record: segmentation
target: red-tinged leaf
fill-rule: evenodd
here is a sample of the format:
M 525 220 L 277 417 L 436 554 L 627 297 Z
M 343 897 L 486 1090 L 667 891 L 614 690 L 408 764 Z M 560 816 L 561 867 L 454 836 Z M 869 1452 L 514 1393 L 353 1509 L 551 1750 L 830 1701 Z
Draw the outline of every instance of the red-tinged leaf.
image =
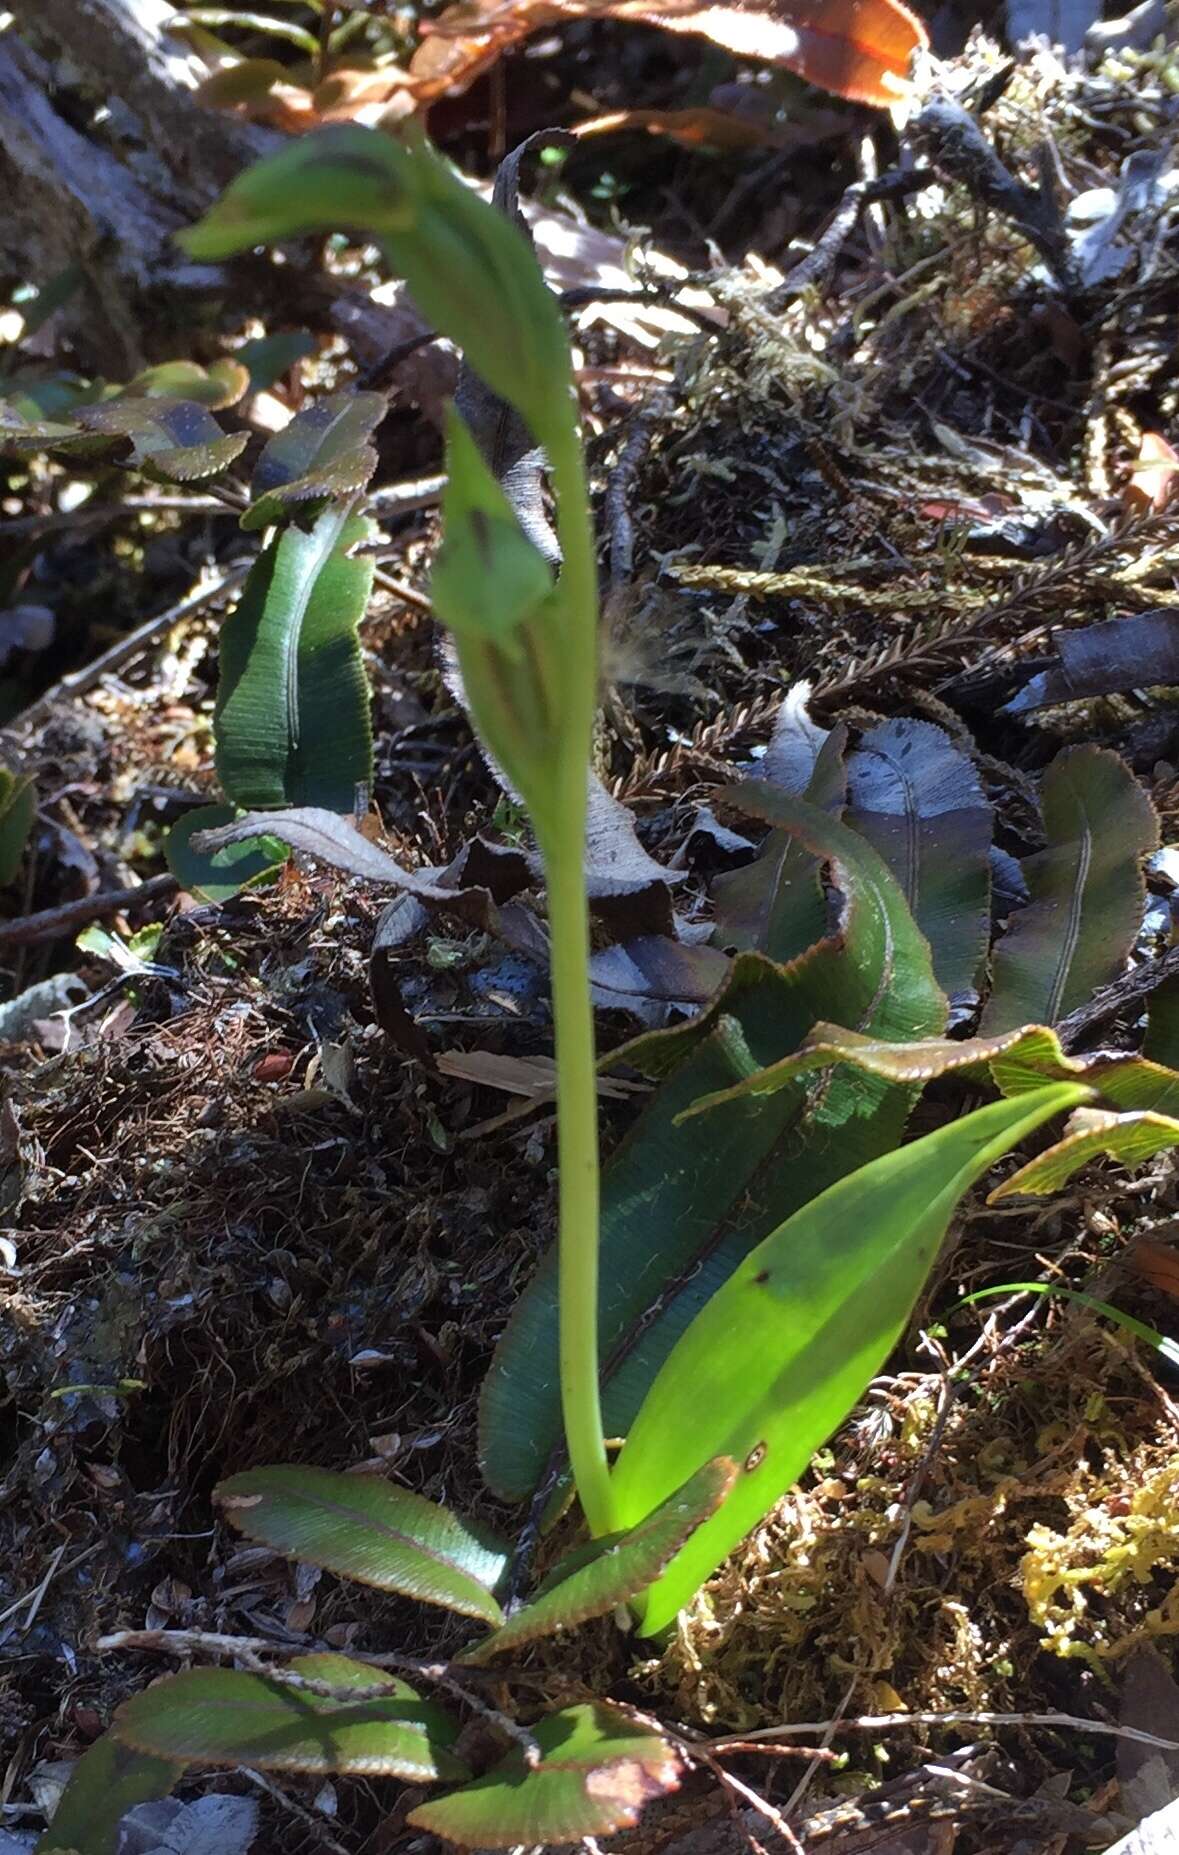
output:
M 1149 1238 L 1139 1238 L 1128 1253 L 1126 1260 L 1133 1271 L 1152 1286 L 1179 1303 L 1179 1249 L 1170 1244 L 1162 1243 Z
M 418 1806 L 407 1819 L 410 1824 L 468 1849 L 569 1843 L 634 1827 L 645 1804 L 677 1788 L 680 1766 L 674 1750 L 654 1729 L 603 1703 L 574 1707 L 541 1721 L 533 1730 L 543 1755 L 540 1765 L 530 1770 L 521 1751 L 510 1755 L 487 1776 L 457 1792 Z
M 502 1612 L 492 1592 L 507 1565 L 507 1548 L 443 1508 L 377 1477 L 298 1467 L 262 1467 L 233 1476 L 219 1486 L 215 1496 L 229 1520 L 241 1533 L 298 1561 L 320 1566 L 341 1576 L 448 1608 L 496 1626 L 503 1621 Z
M 1129 512 L 1138 514 L 1148 511 L 1161 512 L 1173 496 L 1179 476 L 1179 454 L 1160 433 L 1149 431 L 1143 433 L 1138 458 L 1131 467 L 1131 475 L 1123 494 Z
M 388 1686 L 390 1695 L 349 1701 L 347 1689 L 362 1685 L 354 1666 L 340 1671 L 340 1694 L 323 1694 L 273 1678 L 226 1669 L 193 1669 L 157 1683 L 119 1708 L 112 1730 L 120 1742 L 140 1752 L 186 1764 L 244 1764 L 264 1769 L 322 1774 L 387 1775 L 415 1782 L 465 1778 L 467 1770 L 450 1749 L 458 1729 L 445 1711 L 422 1701 L 395 1678 L 364 1669 L 367 1686 Z M 293 1669 L 318 1683 L 335 1677 L 322 1669 L 337 1658 L 316 1656 Z

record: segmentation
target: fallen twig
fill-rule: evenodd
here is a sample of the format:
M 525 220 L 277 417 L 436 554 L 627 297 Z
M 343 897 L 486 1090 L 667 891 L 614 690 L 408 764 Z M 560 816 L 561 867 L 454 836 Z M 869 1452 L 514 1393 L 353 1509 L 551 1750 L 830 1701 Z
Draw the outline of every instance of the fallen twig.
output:
M 1122 1738 L 1165 1751 L 1179 1751 L 1179 1742 L 1131 1727 L 1057 1712 L 1000 1712 L 919 1711 L 857 1716 L 838 1721 L 794 1722 L 717 1738 L 707 1742 L 714 1753 L 754 1743 L 805 1735 L 825 1735 L 834 1724 L 841 1729 L 875 1731 L 910 1728 L 915 1725 L 951 1726 L 960 1725 L 1033 1726 L 1060 1727 L 1108 1737 Z
M 127 910 L 134 910 L 171 895 L 180 888 L 177 878 L 169 873 L 162 873 L 132 888 L 96 892 L 83 898 L 0 924 L 0 947 L 23 946 L 47 941 L 63 936 L 96 920 Z

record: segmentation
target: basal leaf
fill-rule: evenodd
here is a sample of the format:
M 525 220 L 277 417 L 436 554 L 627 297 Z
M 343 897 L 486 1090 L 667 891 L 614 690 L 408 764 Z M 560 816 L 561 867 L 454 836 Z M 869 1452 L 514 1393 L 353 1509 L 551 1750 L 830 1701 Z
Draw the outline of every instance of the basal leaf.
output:
M 390 1679 L 391 1696 L 348 1701 L 347 1688 L 360 1682 L 343 1674 L 341 1696 L 320 1694 L 270 1677 L 224 1669 L 204 1668 L 187 1671 L 155 1684 L 119 1707 L 112 1729 L 118 1740 L 140 1752 L 186 1764 L 245 1764 L 263 1769 L 323 1774 L 386 1775 L 416 1782 L 465 1778 L 466 1768 L 450 1749 L 458 1731 L 443 1710 L 397 1691 L 404 1685 Z M 316 1665 L 336 1658 L 312 1657 L 310 1670 L 295 1668 L 316 1680 L 325 1679 Z M 384 1684 L 379 1671 L 368 1671 L 370 1687 Z
M 493 1590 L 507 1566 L 507 1548 L 445 1509 L 377 1477 L 337 1473 L 323 1469 L 277 1466 L 248 1470 L 221 1483 L 215 1494 L 228 1519 L 241 1533 L 298 1561 L 313 1564 L 362 1583 L 448 1608 L 495 1626 L 504 1620 Z
M 797 1479 L 815 1451 L 845 1418 L 898 1339 L 937 1253 L 960 1196 L 1003 1154 L 1050 1116 L 1091 1097 L 1082 1085 L 1064 1083 L 985 1107 L 870 1163 L 816 1197 L 759 1245 L 698 1315 L 660 1371 L 635 1421 L 611 1477 L 618 1516 L 632 1526 L 703 1461 L 723 1453 L 743 1465 L 736 1485 L 719 1512 L 696 1531 L 642 1603 L 640 1628 L 648 1635 L 665 1628 L 701 1584 Z
M 76 409 L 75 418 L 85 432 L 128 440 L 131 450 L 131 461 L 149 476 L 161 482 L 190 482 L 219 473 L 235 460 L 248 443 L 248 433 L 226 434 L 213 418 L 207 407 L 194 401 L 144 397 L 119 397 Z
M 893 717 L 866 732 L 848 762 L 849 807 L 845 820 L 876 848 L 897 879 L 914 918 L 930 944 L 936 977 L 952 997 L 973 993 L 990 940 L 990 850 L 993 820 L 972 759 L 952 742 L 946 731 L 925 720 Z
M 538 1767 L 529 1770 L 522 1752 L 514 1752 L 485 1777 L 459 1791 L 417 1806 L 406 1819 L 411 1825 L 469 1849 L 572 1843 L 588 1836 L 605 1836 L 634 1825 L 644 1805 L 678 1787 L 679 1762 L 671 1746 L 650 1727 L 601 1702 L 569 1709 L 540 1721 L 532 1731 L 544 1755 Z
M 371 780 L 370 701 L 358 636 L 375 570 L 371 559 L 350 557 L 350 550 L 372 535 L 373 524 L 328 507 L 309 531 L 289 527 L 270 541 L 251 571 L 237 606 L 222 628 L 220 683 L 215 715 L 216 765 L 225 792 L 239 807 L 308 805 L 349 814 Z
M 376 467 L 377 453 L 370 437 L 387 412 L 387 400 L 381 393 L 352 391 L 329 394 L 305 407 L 285 428 L 270 439 L 258 459 L 251 485 L 251 504 L 241 518 L 242 529 L 255 530 L 281 521 L 293 507 L 325 498 L 340 499 L 353 496 L 367 485 Z
M 167 833 L 164 848 L 168 866 L 186 891 L 210 902 L 219 903 L 230 899 L 244 888 L 261 882 L 278 873 L 290 856 L 288 845 L 270 835 L 230 845 L 214 854 L 201 855 L 192 846 L 193 835 L 230 825 L 235 816 L 232 806 L 197 807 L 180 817 Z
M 547 1635 L 557 1634 L 596 1616 L 604 1615 L 639 1595 L 662 1571 L 697 1526 L 716 1510 L 733 1484 L 737 1470 L 732 1462 L 720 1461 L 707 1464 L 642 1523 L 631 1531 L 594 1542 L 592 1554 L 577 1554 L 578 1564 L 563 1577 L 560 1565 L 539 1595 L 511 1616 L 494 1634 L 458 1658 L 474 1666 Z
M 1021 1167 L 990 1194 L 987 1202 L 995 1202 L 1017 1195 L 1044 1195 L 1059 1189 L 1084 1165 L 1105 1154 L 1131 1170 L 1162 1151 L 1179 1145 L 1179 1119 L 1151 1112 L 1117 1113 L 1088 1109 L 1079 1111 L 1070 1119 L 1064 1137 Z
M 1097 988 L 1118 976 L 1140 926 L 1145 891 L 1141 861 L 1158 846 L 1158 821 L 1149 797 L 1120 758 L 1112 752 L 1087 745 L 1063 750 L 1044 773 L 1041 798 L 1048 847 L 1025 860 L 1022 867 L 1032 897 L 1029 904 L 1015 913 L 993 956 L 993 987 L 979 1027 L 990 1035 L 1030 1022 L 1055 1023 L 1089 999 Z
M 36 816 L 37 794 L 32 778 L 15 775 L 8 768 L 0 768 L 0 887 L 13 881 L 20 867 L 25 847 Z
M 107 1733 L 90 1746 L 74 1767 L 48 1830 L 38 1843 L 35 1855 L 51 1855 L 72 1850 L 78 1855 L 116 1855 L 120 1820 L 136 1805 L 168 1796 L 182 1775 L 179 1763 L 131 1749 Z
M 811 856 L 825 860 L 837 901 L 833 930 L 800 958 L 781 966 L 752 953 L 737 955 L 726 987 L 696 1020 L 682 1028 L 640 1038 L 614 1055 L 652 1077 L 665 1078 L 604 1171 L 601 1239 L 603 1406 L 607 1434 L 624 1436 L 652 1379 L 680 1333 L 758 1241 L 824 1187 L 899 1142 L 915 1090 L 867 1076 L 846 1075 L 813 1092 L 802 1081 L 761 1103 L 736 1102 L 712 1115 L 707 1132 L 677 1122 L 681 1109 L 795 1050 L 817 1020 L 835 1020 L 899 1041 L 942 1029 L 946 1003 L 933 978 L 928 952 L 886 867 L 863 839 L 806 802 L 752 783 L 727 796 L 742 809 L 794 835 Z M 538 1482 L 562 1435 L 558 1386 L 556 1257 L 550 1252 L 514 1311 L 483 1386 L 480 1443 L 488 1483 L 505 1498 L 523 1499 Z

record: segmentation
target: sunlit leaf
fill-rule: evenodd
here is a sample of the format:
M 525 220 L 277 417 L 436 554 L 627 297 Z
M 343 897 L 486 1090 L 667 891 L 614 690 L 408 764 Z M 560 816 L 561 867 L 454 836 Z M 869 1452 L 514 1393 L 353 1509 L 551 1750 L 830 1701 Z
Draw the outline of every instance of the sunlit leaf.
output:
M 280 522 L 296 505 L 352 496 L 366 486 L 376 467 L 377 453 L 370 437 L 388 410 L 385 395 L 373 392 L 341 392 L 324 396 L 302 409 L 288 425 L 269 440 L 258 459 L 251 485 L 251 503 L 241 519 L 242 529 L 253 530 Z
M 249 33 L 286 40 L 312 57 L 318 56 L 318 41 L 314 33 L 287 17 L 263 15 L 253 11 L 214 6 L 188 6 L 183 17 L 187 20 L 201 26 L 214 27 L 232 26 Z
M 222 627 L 220 680 L 215 715 L 216 765 L 225 793 L 239 806 L 311 805 L 347 813 L 356 807 L 358 790 L 366 797 L 371 774 L 370 700 L 358 636 L 372 584 L 374 562 L 349 552 L 374 532 L 373 523 L 328 507 L 310 531 L 290 526 L 269 542 L 252 569 L 237 606 Z
M 196 807 L 179 818 L 165 836 L 164 851 L 169 868 L 186 891 L 214 904 L 227 901 L 244 888 L 262 882 L 278 873 L 289 858 L 289 847 L 279 839 L 267 836 L 230 846 L 212 855 L 201 855 L 192 846 L 193 835 L 228 825 L 236 815 L 230 806 Z
M 1109 1303 L 1061 1284 L 1052 1282 L 1021 1281 L 1008 1283 L 977 1291 L 962 1298 L 961 1306 L 971 1305 L 982 1300 L 1022 1293 L 1033 1293 L 1065 1299 L 1108 1318 L 1124 1331 L 1152 1346 L 1172 1365 L 1179 1365 L 1179 1342 Z
M 442 1709 L 404 1693 L 404 1684 L 371 1670 L 369 1685 L 380 1686 L 387 1680 L 392 1696 L 350 1701 L 347 1688 L 359 1685 L 358 1678 L 342 1674 L 340 1696 L 322 1694 L 269 1677 L 225 1669 L 192 1669 L 155 1684 L 120 1706 L 111 1730 L 124 1746 L 185 1764 L 246 1764 L 257 1768 L 320 1774 L 389 1775 L 416 1782 L 466 1777 L 467 1770 L 451 1749 L 458 1730 Z M 325 1680 L 317 1664 L 336 1659 L 313 1657 L 307 1674 L 311 1680 Z
M 797 1479 L 815 1451 L 846 1417 L 896 1343 L 938 1251 L 960 1197 L 996 1160 L 1049 1117 L 1091 1097 L 1082 1085 L 1064 1083 L 982 1108 L 857 1170 L 806 1205 L 753 1251 L 695 1319 L 665 1363 L 639 1413 L 611 1476 L 616 1514 L 632 1526 L 703 1461 L 723 1453 L 743 1465 L 735 1487 L 717 1514 L 696 1531 L 642 1603 L 640 1628 L 649 1635 L 665 1627 L 701 1584 Z
M 507 1548 L 445 1509 L 379 1478 L 310 1468 L 280 1466 L 255 1469 L 231 1477 L 219 1486 L 215 1495 L 229 1521 L 246 1536 L 288 1556 L 372 1586 L 442 1606 L 497 1626 L 503 1615 L 493 1592 L 507 1565 Z
M 559 1565 L 541 1593 L 514 1614 L 496 1632 L 458 1659 L 474 1666 L 540 1638 L 567 1630 L 593 1617 L 607 1614 L 638 1595 L 656 1579 L 694 1530 L 718 1508 L 734 1482 L 737 1468 L 729 1461 L 710 1462 L 637 1527 L 626 1533 L 595 1541 L 568 1571 Z
M 942 1029 L 947 1008 L 932 973 L 928 951 L 887 868 L 864 839 L 814 807 L 758 782 L 724 795 L 743 811 L 793 835 L 810 858 L 828 865 L 831 887 L 830 931 L 801 957 L 781 966 L 750 952 L 737 956 L 727 985 L 698 1018 L 680 1028 L 644 1036 L 614 1056 L 663 1084 L 613 1154 L 603 1176 L 601 1299 L 604 1416 L 607 1434 L 625 1434 L 659 1366 L 684 1328 L 757 1243 L 822 1189 L 899 1142 L 916 1088 L 849 1073 L 816 1092 L 800 1081 L 764 1103 L 735 1102 L 710 1118 L 706 1139 L 698 1126 L 676 1124 L 681 1109 L 795 1050 L 817 1021 L 835 1019 L 901 1042 Z M 524 1498 L 538 1482 L 561 1435 L 558 1362 L 556 1257 L 550 1252 L 514 1310 L 483 1385 L 480 1446 L 487 1479 L 503 1498 Z
M 1145 889 L 1141 862 L 1158 844 L 1158 821 L 1149 797 L 1121 759 L 1113 752 L 1087 745 L 1063 750 L 1044 773 L 1040 795 L 1048 845 L 1021 865 L 1032 899 L 1015 913 L 993 956 L 993 988 L 979 1028 L 995 1034 L 1028 1022 L 1054 1023 L 1088 1000 L 1097 988 L 1117 977 L 1140 926 Z
M 1084 1165 L 1099 1157 L 1107 1155 L 1131 1170 L 1162 1151 L 1179 1145 L 1179 1120 L 1152 1112 L 1115 1113 L 1110 1111 L 1085 1109 L 1073 1116 L 1062 1138 L 1020 1168 L 991 1193 L 987 1202 L 996 1202 L 1017 1195 L 1043 1195 L 1058 1190 Z
M 119 397 L 76 409 L 76 423 L 89 433 L 128 440 L 132 462 L 149 476 L 161 482 L 188 482 L 214 475 L 232 463 L 248 443 L 248 433 L 226 434 L 213 418 L 207 407 L 192 400 L 175 400 L 147 397 Z
M 183 1772 L 177 1762 L 136 1751 L 106 1734 L 90 1746 L 75 1765 L 57 1807 L 52 1823 L 37 1845 L 35 1855 L 62 1855 L 71 1850 L 77 1855 L 116 1855 L 120 1820 L 135 1805 L 169 1796 Z
M 155 365 L 138 374 L 121 392 L 121 397 L 132 399 L 139 397 L 176 399 L 194 402 L 214 410 L 232 405 L 241 399 L 250 383 L 248 371 L 238 358 L 227 357 L 216 361 L 205 367 L 191 360 L 179 360 Z
M 675 1752 L 651 1726 L 634 1721 L 617 1709 L 597 1703 L 574 1707 L 540 1721 L 533 1731 L 544 1757 L 535 1769 L 528 1769 L 522 1751 L 512 1753 L 487 1776 L 457 1792 L 419 1805 L 408 1816 L 409 1824 L 467 1848 L 562 1844 L 633 1827 L 644 1805 L 678 1787 L 680 1767 Z

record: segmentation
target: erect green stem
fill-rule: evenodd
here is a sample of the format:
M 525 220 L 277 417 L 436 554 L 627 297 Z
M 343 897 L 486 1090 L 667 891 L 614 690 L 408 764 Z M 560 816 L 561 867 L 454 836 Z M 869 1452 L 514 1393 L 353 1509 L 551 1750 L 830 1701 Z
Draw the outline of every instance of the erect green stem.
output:
M 566 431 L 548 437 L 548 455 L 557 507 L 561 551 L 561 652 L 562 719 L 552 825 L 542 840 L 548 891 L 556 1055 L 559 1158 L 559 1318 L 561 1395 L 566 1440 L 578 1495 L 592 1535 L 613 1531 L 612 1497 L 601 1415 L 599 1384 L 599 1162 L 593 1013 L 589 987 L 589 925 L 585 864 L 588 769 L 597 696 L 597 575 L 580 436 L 571 410 Z

